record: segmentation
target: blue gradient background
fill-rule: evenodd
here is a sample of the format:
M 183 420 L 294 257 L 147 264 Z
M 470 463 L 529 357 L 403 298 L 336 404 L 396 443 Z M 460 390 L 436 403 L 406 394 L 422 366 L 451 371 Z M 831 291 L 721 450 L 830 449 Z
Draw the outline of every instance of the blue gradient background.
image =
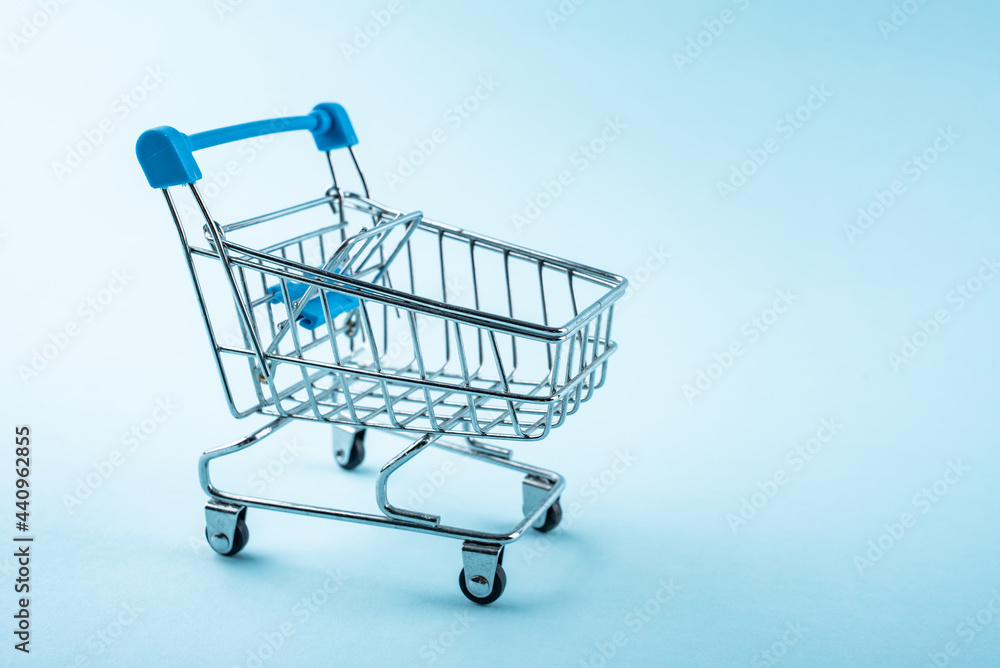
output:
M 928 2 L 886 40 L 877 25 L 892 15 L 893 2 L 670 3 L 588 1 L 553 29 L 546 17 L 559 3 L 401 2 L 402 11 L 349 63 L 340 46 L 388 3 L 243 2 L 223 15 L 207 0 L 161 7 L 127 2 L 70 3 L 16 51 L 9 39 L 38 8 L 34 2 L 7 3 L 2 12 L 0 131 L 0 271 L 7 290 L 2 397 L 5 430 L 25 422 L 33 427 L 33 653 L 15 657 L 7 630 L 0 663 L 12 665 L 254 665 L 250 657 L 286 621 L 295 630 L 262 665 L 656 665 L 923 666 L 954 642 L 947 666 L 997 666 L 1000 620 L 982 624 L 971 640 L 960 625 L 990 604 L 1000 583 L 996 512 L 999 282 L 989 282 L 959 311 L 948 294 L 1000 250 L 998 203 L 1000 7 L 990 2 Z M 133 159 L 134 140 L 146 128 L 166 123 L 189 132 L 308 109 L 322 99 L 344 103 L 354 121 L 373 194 L 389 204 L 630 276 L 635 290 L 617 311 L 618 352 L 605 390 L 548 440 L 518 448 L 517 457 L 562 471 L 569 480 L 562 501 L 583 511 L 548 543 L 533 535 L 507 550 L 507 593 L 490 608 L 472 608 L 457 590 L 458 542 L 250 511 L 251 543 L 238 558 L 223 561 L 206 548 L 195 462 L 202 449 L 237 438 L 258 424 L 234 422 L 226 411 L 168 214 Z M 267 491 L 279 497 L 371 506 L 371 475 L 399 443 L 373 444 L 359 475 L 343 475 L 330 460 L 327 431 L 304 424 L 227 472 L 234 485 L 279 455 L 283 438 L 307 449 Z M 271 144 L 217 199 L 219 206 L 263 212 L 271 202 L 251 170 L 268 162 L 292 181 L 323 173 L 305 139 Z M 487 484 L 454 475 L 425 507 L 510 518 L 520 505 L 517 479 Z M 512 218 L 614 117 L 628 127 L 531 225 L 516 230 Z M 174 413 L 82 504 L 68 511 L 64 498 L 152 412 L 158 399 L 174 402 Z M 853 245 L 842 228 L 897 178 L 908 191 Z M 113 132 L 61 182 L 51 166 L 104 117 L 114 118 Z M 951 318 L 911 362 L 894 371 L 886 357 L 942 307 Z M 772 136 L 781 148 L 726 202 L 715 185 Z M 384 175 L 438 126 L 448 141 L 393 191 Z M 705 393 L 689 403 L 681 390 L 736 340 L 747 350 Z M 82 330 L 37 377 L 22 380 L 17 369 L 71 321 Z M 726 517 L 780 470 L 790 477 L 746 525 L 733 532 Z M 679 71 L 673 56 L 727 8 L 735 17 L 694 62 Z M 769 306 L 780 288 L 799 299 L 757 342 L 742 334 L 743 324 Z M 915 183 L 902 167 L 950 126 L 960 139 Z M 448 127 L 442 115 L 490 75 L 501 85 L 459 128 Z M 141 82 L 148 65 L 170 74 L 123 120 L 112 112 L 114 99 Z M 785 458 L 832 416 L 844 426 L 799 472 Z M 774 125 L 808 99 L 812 86 L 826 86 L 833 96 L 790 138 Z M 124 267 L 134 279 L 91 323 L 76 310 Z M 906 511 L 917 521 L 870 569 L 854 563 Z M 924 514 L 912 499 L 944 475 L 953 460 L 970 469 Z M 306 619 L 294 611 L 337 570 L 347 581 Z M 622 447 L 637 461 L 603 492 L 585 485 L 611 465 Z M 681 589 L 638 625 L 631 616 L 671 580 Z M 13 612 L 9 558 L 0 562 L 0 610 Z M 662 269 L 645 273 L 651 247 L 672 254 Z M 114 627 L 124 604 L 142 609 L 128 626 Z M 625 641 L 608 660 L 599 652 L 618 633 Z M 110 625 L 115 636 L 108 645 L 94 639 Z M 0 490 L 13 490 L 9 465 Z

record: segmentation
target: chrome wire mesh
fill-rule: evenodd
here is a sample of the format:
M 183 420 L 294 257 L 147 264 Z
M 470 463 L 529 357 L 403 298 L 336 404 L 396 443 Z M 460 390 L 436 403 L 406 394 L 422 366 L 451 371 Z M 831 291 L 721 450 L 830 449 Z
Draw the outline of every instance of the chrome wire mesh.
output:
M 380 205 L 366 196 L 339 190 L 335 184 L 324 197 L 251 219 L 223 225 L 213 219 L 194 183 L 187 186 L 196 203 L 205 243 L 190 245 L 175 193 L 164 190 L 185 248 L 231 411 L 239 418 L 254 413 L 348 425 L 500 439 L 539 439 L 579 409 L 605 381 L 608 358 L 617 348 L 611 337 L 614 303 L 624 290 L 624 280 L 615 275 L 426 219 L 421 212 L 403 212 Z M 288 220 L 326 209 L 327 221 L 288 237 Z M 205 283 L 225 277 L 231 299 L 209 303 Z M 304 309 L 318 302 L 322 318 L 313 330 L 298 324 Z M 222 337 L 217 318 L 231 316 L 236 305 L 238 336 Z M 250 389 L 251 403 L 240 409 L 235 398 L 237 384 Z M 346 297 L 353 307 L 341 312 Z M 245 369 L 234 373 L 234 360 Z

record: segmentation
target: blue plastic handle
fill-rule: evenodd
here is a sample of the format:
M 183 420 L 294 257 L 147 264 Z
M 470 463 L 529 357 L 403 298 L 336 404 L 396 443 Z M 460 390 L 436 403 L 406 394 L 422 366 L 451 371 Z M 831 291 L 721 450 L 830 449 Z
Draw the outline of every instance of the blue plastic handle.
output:
M 296 320 L 299 325 L 308 330 L 313 330 L 324 324 L 325 318 L 320 297 L 314 297 L 301 310 Z M 350 311 L 358 307 L 360 303 L 355 298 L 331 291 L 327 291 L 326 295 L 331 317 L 335 318 L 339 315 Z M 304 284 L 288 281 L 288 300 L 293 302 L 303 297 L 310 286 Z M 283 304 L 283 298 L 281 284 L 268 287 L 271 304 Z
M 140 135 L 136 144 L 136 154 L 150 187 L 163 188 L 195 182 L 203 176 L 193 155 L 194 151 L 254 137 L 288 131 L 307 130 L 312 133 L 317 148 L 323 152 L 356 145 L 358 141 L 349 117 L 341 105 L 334 103 L 322 103 L 315 106 L 308 115 L 273 119 L 253 122 L 187 135 L 169 126 L 162 126 L 148 130 Z

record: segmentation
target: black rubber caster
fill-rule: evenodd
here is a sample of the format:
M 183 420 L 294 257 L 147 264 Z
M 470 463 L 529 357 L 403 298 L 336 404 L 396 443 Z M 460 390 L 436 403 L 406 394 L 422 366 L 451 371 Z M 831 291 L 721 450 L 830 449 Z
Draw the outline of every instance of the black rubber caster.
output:
M 244 520 L 241 519 L 237 522 L 234 540 L 231 546 L 225 551 L 219 551 L 210 539 L 207 526 L 205 531 L 206 539 L 213 550 L 223 556 L 233 556 L 240 552 L 247 544 L 249 540 L 249 530 Z
M 482 605 L 487 605 L 499 599 L 505 589 L 506 583 L 506 575 L 502 566 L 498 564 L 496 570 L 491 591 L 487 596 L 480 598 L 474 595 L 467 589 L 465 573 L 464 569 L 460 572 L 459 583 L 463 594 L 472 602 Z
M 555 528 L 561 522 L 562 516 L 562 512 L 559 498 L 547 509 L 544 519 L 544 522 L 539 526 L 534 526 L 533 528 L 538 531 L 544 533 L 548 532 Z
M 338 465 L 345 470 L 351 470 L 357 467 L 363 462 L 365 455 L 364 440 L 365 430 L 360 430 L 351 438 L 349 446 L 345 445 L 335 448 L 334 457 Z

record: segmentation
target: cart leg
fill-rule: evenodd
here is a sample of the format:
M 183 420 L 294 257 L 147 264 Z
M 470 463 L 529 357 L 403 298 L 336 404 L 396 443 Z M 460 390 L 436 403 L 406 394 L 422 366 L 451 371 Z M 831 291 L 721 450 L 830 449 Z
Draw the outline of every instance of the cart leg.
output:
M 376 481 L 376 502 L 381 511 L 388 517 L 408 522 L 415 522 L 427 525 L 434 526 L 440 522 L 440 516 L 427 514 L 396 507 L 389 503 L 387 495 L 387 487 L 388 481 L 392 474 L 426 448 L 438 440 L 439 436 L 434 434 L 426 434 L 406 448 L 383 466 Z
M 366 432 L 364 428 L 355 430 L 347 427 L 333 426 L 333 453 L 335 461 L 345 470 L 352 470 L 362 463 L 365 455 L 364 443 Z
M 544 505 L 549 499 L 551 491 L 554 485 L 553 481 L 533 475 L 527 475 L 522 483 L 523 499 L 523 514 L 528 517 L 540 505 Z M 544 533 L 552 530 L 559 524 L 562 518 L 562 513 L 559 499 L 557 496 L 550 504 L 544 514 L 533 524 L 533 528 Z
M 502 595 L 506 585 L 506 576 L 502 566 L 503 544 L 464 541 L 462 548 L 463 568 L 459 577 L 460 587 L 464 595 L 472 601 L 484 605 L 494 602 Z
M 232 556 L 244 548 L 249 538 L 249 532 L 245 522 L 246 506 L 223 503 L 212 498 L 206 505 L 205 509 L 206 521 L 206 538 L 209 544 L 215 551 L 224 556 Z

